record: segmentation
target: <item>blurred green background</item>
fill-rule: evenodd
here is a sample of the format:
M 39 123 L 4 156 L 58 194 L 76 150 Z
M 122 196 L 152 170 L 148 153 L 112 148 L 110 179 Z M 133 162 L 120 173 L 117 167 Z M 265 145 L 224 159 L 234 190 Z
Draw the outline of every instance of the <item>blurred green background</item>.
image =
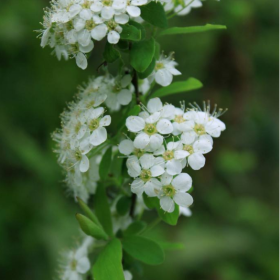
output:
M 193 10 L 189 16 L 173 18 L 170 25 L 175 26 L 202 25 L 207 23 L 228 25 L 227 31 L 221 31 L 163 38 L 160 42 L 165 52 L 174 51 L 183 76 L 176 78 L 181 81 L 191 76 L 203 81 L 204 89 L 164 99 L 178 106 L 180 100 L 201 102 L 208 99 L 229 111 L 221 118 L 227 125 L 227 130 L 215 141 L 213 152 L 208 155 L 206 167 L 198 172 L 192 172 L 195 189 L 193 193 L 195 201 L 192 218 L 181 217 L 177 228 L 161 224 L 151 234 L 158 238 L 185 243 L 185 250 L 167 252 L 166 263 L 157 267 L 145 267 L 145 280 L 180 280 L 263 280 L 278 279 L 278 73 L 278 2 L 271 0 L 235 0 L 219 2 L 208 0 L 201 9 Z M 49 49 L 42 49 L 36 33 L 32 31 L 40 28 L 44 7 L 48 6 L 48 1 L 37 0 L 19 1 L 0 1 L 0 71 L 1 91 L 0 114 L 1 149 L 0 230 L 0 279 L 49 280 L 55 276 L 60 252 L 71 245 L 78 232 L 78 227 L 74 217 L 78 208 L 71 197 L 66 198 L 62 182 L 63 176 L 52 151 L 51 132 L 60 125 L 59 115 L 75 93 L 76 87 L 96 72 L 96 68 L 102 61 L 101 53 L 104 43 L 97 44 L 86 72 L 77 68 L 74 61 L 58 62 Z

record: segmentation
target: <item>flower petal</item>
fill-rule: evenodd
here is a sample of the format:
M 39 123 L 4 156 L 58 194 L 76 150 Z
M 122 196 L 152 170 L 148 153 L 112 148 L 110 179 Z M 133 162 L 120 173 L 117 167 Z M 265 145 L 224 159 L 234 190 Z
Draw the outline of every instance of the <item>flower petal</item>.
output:
M 173 160 L 168 161 L 166 164 L 166 172 L 171 175 L 175 175 L 180 174 L 182 170 L 182 166 L 180 161 L 172 159 Z
M 134 132 L 138 132 L 144 129 L 145 125 L 145 121 L 140 117 L 136 116 L 132 116 L 128 117 L 126 121 L 126 125 L 129 131 Z
M 169 197 L 165 196 L 160 198 L 160 205 L 163 210 L 170 213 L 174 211 L 175 207 L 174 201 Z
M 87 156 L 86 155 L 82 155 L 82 159 L 81 159 L 79 167 L 81 173 L 82 171 L 83 173 L 88 171 L 89 167 L 89 160 Z
M 107 137 L 107 132 L 105 128 L 103 127 L 99 127 L 95 130 L 94 130 L 90 137 L 90 143 L 95 146 L 97 146 L 106 141 Z
M 154 165 L 154 161 L 155 159 L 153 155 L 149 154 L 143 154 L 145 155 L 141 156 L 139 160 L 141 165 L 143 169 L 149 169 Z
M 172 123 L 169 120 L 165 119 L 161 119 L 157 124 L 156 128 L 157 128 L 158 131 L 162 134 L 167 134 L 172 133 L 173 129 Z
M 193 199 L 191 195 L 187 193 L 183 193 L 179 192 L 177 193 L 176 193 L 173 199 L 174 199 L 174 200 L 179 206 L 186 207 L 186 208 L 193 204 Z
M 176 190 L 181 191 L 187 191 L 191 188 L 192 184 L 192 178 L 186 173 L 182 173 L 177 176 L 177 177 L 173 179 L 172 184 L 175 188 Z
M 134 140 L 134 144 L 135 148 L 139 149 L 143 149 L 148 145 L 150 141 L 150 137 L 145 133 L 141 133 L 139 134 L 138 134 Z
M 198 170 L 205 166 L 205 161 L 206 161 L 204 156 L 202 155 L 204 154 L 195 153 L 191 155 L 188 158 L 188 162 L 190 166 L 193 170 Z
M 90 262 L 88 258 L 87 257 L 83 257 L 77 261 L 77 266 L 76 268 L 77 272 L 82 273 L 80 274 L 85 274 L 90 268 Z
M 152 98 L 154 99 L 150 99 L 147 105 L 147 108 L 150 113 L 154 113 L 160 111 L 162 108 L 162 103 L 160 99 L 158 98 Z
M 133 152 L 134 148 L 133 142 L 131 140 L 127 139 L 126 139 L 122 141 L 121 141 L 118 148 L 119 148 L 120 153 L 124 154 L 125 155 L 129 155 Z
M 150 170 L 152 175 L 152 177 L 157 177 L 163 174 L 165 171 L 163 167 L 159 165 L 157 165 L 153 166 Z

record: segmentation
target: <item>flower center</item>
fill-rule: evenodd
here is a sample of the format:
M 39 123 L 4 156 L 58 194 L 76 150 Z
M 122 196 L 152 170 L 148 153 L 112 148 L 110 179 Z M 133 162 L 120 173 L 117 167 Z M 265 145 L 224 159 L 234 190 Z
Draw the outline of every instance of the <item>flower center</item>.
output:
M 106 23 L 109 30 L 115 30 L 115 28 L 119 25 L 117 23 L 112 20 L 111 20 Z
M 85 1 L 83 5 L 82 3 L 82 7 L 85 9 L 89 9 L 91 5 L 92 4 L 88 1 Z
M 81 127 L 81 123 L 79 122 L 75 125 L 75 129 L 74 130 L 77 135 L 78 133 L 79 132 Z
M 115 93 L 117 93 L 122 89 L 121 85 L 117 84 L 115 84 L 112 91 Z
M 195 153 L 194 152 L 194 150 L 192 146 L 190 145 L 185 145 L 183 146 L 183 150 L 184 150 L 190 153 L 191 154 Z
M 168 161 L 174 158 L 174 152 L 172 151 L 167 151 L 163 153 L 163 158 L 167 161 Z
M 166 185 L 168 186 L 163 186 L 162 190 L 163 190 L 165 196 L 167 196 L 173 198 L 173 196 L 174 196 L 176 192 L 175 188 L 171 185 Z
M 86 105 L 87 110 L 88 109 L 92 108 L 95 103 L 95 102 L 96 101 L 93 100 L 89 101 Z
M 91 120 L 88 126 L 91 131 L 92 131 L 98 128 L 99 126 L 99 119 L 95 119 Z
M 85 26 L 86 29 L 88 30 L 92 30 L 96 25 L 94 21 L 92 20 L 87 20 Z
M 74 259 L 73 259 L 70 265 L 71 269 L 71 270 L 75 271 L 77 266 L 77 261 Z
M 164 68 L 164 64 L 161 62 L 157 62 L 159 63 L 156 63 L 155 69 L 156 71 Z
M 138 149 L 134 149 L 133 154 L 139 158 L 145 153 L 144 150 Z
M 80 161 L 82 159 L 82 155 L 80 151 L 76 151 L 75 153 L 75 157 L 77 161 Z
M 69 31 L 73 29 L 74 29 L 73 23 L 74 22 L 70 21 L 66 23 L 66 29 Z
M 151 171 L 149 170 L 142 170 L 141 174 L 140 175 L 140 179 L 141 177 L 142 181 L 146 182 L 150 180 L 152 176 L 151 175 Z
M 185 122 L 185 121 L 182 115 L 177 115 L 176 117 L 175 115 L 174 121 L 178 123 L 182 123 Z
M 157 133 L 157 130 L 155 125 L 153 124 L 146 124 L 144 130 L 145 133 L 149 135 L 153 135 L 153 134 Z
M 196 124 L 194 128 L 194 130 L 198 135 L 202 135 L 206 134 L 206 131 L 204 126 L 200 124 Z
M 102 2 L 104 6 L 111 6 L 113 2 L 112 0 L 103 0 Z

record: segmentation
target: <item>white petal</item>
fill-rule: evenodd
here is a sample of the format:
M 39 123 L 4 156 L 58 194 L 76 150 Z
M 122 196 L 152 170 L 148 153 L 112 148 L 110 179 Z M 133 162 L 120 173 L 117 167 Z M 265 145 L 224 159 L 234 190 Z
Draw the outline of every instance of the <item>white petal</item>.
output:
M 175 175 L 180 174 L 182 170 L 182 166 L 180 161 L 172 159 L 173 160 L 168 161 L 166 164 L 166 172 L 171 175 Z
M 147 195 L 151 197 L 153 197 L 157 196 L 155 189 L 159 191 L 161 187 L 161 184 L 157 179 L 153 178 L 151 180 L 147 182 L 144 186 L 144 190 Z
M 171 185 L 170 184 L 173 178 L 173 176 L 168 174 L 166 171 L 161 177 L 161 182 L 163 186 Z
M 131 191 L 136 194 L 138 195 L 142 195 L 142 194 L 144 190 L 144 182 L 140 179 L 138 178 L 134 180 L 131 185 Z
M 78 260 L 76 269 L 77 271 L 78 272 L 82 274 L 85 274 L 90 268 L 90 262 L 88 258 L 86 257 L 84 257 Z
M 43 47 L 43 48 L 47 45 L 50 33 L 50 27 L 48 28 L 45 30 L 44 30 L 41 40 L 41 47 Z
M 120 38 L 120 34 L 118 32 L 114 31 L 110 31 L 108 34 L 108 35 L 107 39 L 110 44 L 116 44 L 118 43 Z
M 173 199 L 174 199 L 174 200 L 179 206 L 186 207 L 186 208 L 193 204 L 193 199 L 191 195 L 187 193 L 183 193 L 179 192 L 177 193 L 176 193 Z
M 104 127 L 100 127 L 98 128 L 92 132 L 91 136 L 90 137 L 90 143 L 95 146 L 97 146 L 101 144 L 106 141 L 107 137 L 107 132 L 105 128 Z
M 185 131 L 189 131 L 193 130 L 193 129 L 195 125 L 194 121 L 190 120 L 191 121 L 187 121 L 179 124 L 179 129 L 184 132 Z
M 161 175 L 165 172 L 164 168 L 159 165 L 157 165 L 153 166 L 150 170 L 152 175 L 152 177 L 157 177 Z
M 181 136 L 181 140 L 183 144 L 191 144 L 195 141 L 196 135 L 197 134 L 193 131 L 187 131 L 189 132 L 184 132 Z
M 173 127 L 170 121 L 166 119 L 161 119 L 157 124 L 156 128 L 157 128 L 158 131 L 162 134 L 167 134 L 172 133 L 173 129 Z
M 126 163 L 126 165 L 128 169 L 128 173 L 131 177 L 135 177 L 139 176 L 141 172 L 141 168 L 138 160 L 136 156 L 132 156 L 130 157 L 129 157 Z
M 102 126 L 109 126 L 111 123 L 111 116 L 109 115 L 107 115 L 103 117 L 100 121 L 99 125 Z
M 125 155 L 129 155 L 133 152 L 134 148 L 133 142 L 131 140 L 127 139 L 126 139 L 122 141 L 121 141 L 118 148 L 119 148 L 120 153 L 124 154 Z
M 154 160 L 155 160 L 154 156 L 150 154 L 143 154 L 145 155 L 141 156 L 139 160 L 141 165 L 143 169 L 147 169 L 151 168 L 154 164 Z
M 198 170 L 205 166 L 205 161 L 206 161 L 204 156 L 203 155 L 198 153 L 195 153 L 191 155 L 188 158 L 188 162 L 189 164 L 193 170 Z
M 170 85 L 173 79 L 173 75 L 167 70 L 166 69 L 162 69 L 158 71 L 157 71 L 155 75 L 155 78 L 156 82 L 164 87 Z
M 77 37 L 78 42 L 80 45 L 85 47 L 88 46 L 91 40 L 90 32 L 89 31 L 84 29 L 85 30 L 80 31 L 78 34 L 78 39 Z
M 132 274 L 127 270 L 122 271 L 124 272 L 124 276 L 125 280 L 132 280 L 133 277 Z
M 168 105 L 164 105 L 162 111 L 162 115 L 161 113 L 162 118 L 165 118 L 170 120 L 174 118 L 175 108 L 173 105 L 167 104 Z
M 126 10 L 127 10 L 128 14 L 132 17 L 139 17 L 141 13 L 141 11 L 139 7 L 133 6 L 128 6 Z
M 149 1 L 145 0 L 132 0 L 131 3 L 131 5 L 138 6 L 144 5 Z
M 74 27 L 74 29 L 78 32 L 84 28 L 86 23 L 85 20 L 81 19 L 82 18 L 78 18 L 76 19 L 75 19 L 73 23 Z
M 87 60 L 84 54 L 80 52 L 79 52 L 76 57 L 76 63 L 78 67 L 84 70 L 87 68 Z
M 145 121 L 140 117 L 136 116 L 132 116 L 128 117 L 126 121 L 126 125 L 129 131 L 134 132 L 138 132 L 144 129 L 145 125 Z
M 194 151 L 196 153 L 205 154 L 211 151 L 213 147 L 212 144 L 212 142 L 203 138 L 200 137 L 193 145 Z
M 154 113 L 160 111 L 162 108 L 162 103 L 160 99 L 158 98 L 152 98 L 154 99 L 150 99 L 147 105 L 148 110 L 150 113 Z
M 98 41 L 102 40 L 106 35 L 108 30 L 107 26 L 105 24 L 101 24 L 92 29 L 91 34 L 92 38 Z
M 137 135 L 134 141 L 134 144 L 135 148 L 142 149 L 143 149 L 148 145 L 150 141 L 150 137 L 145 133 L 141 133 Z
M 115 15 L 114 20 L 115 18 L 115 22 L 119 24 L 126 24 L 129 20 L 129 16 L 125 14 L 121 14 L 119 15 Z
M 117 98 L 118 102 L 122 105 L 127 105 L 131 102 L 132 98 L 132 93 L 127 89 L 123 89 L 118 93 Z
M 96 119 L 101 116 L 104 112 L 104 108 L 102 107 L 97 107 L 99 108 L 91 109 L 89 112 L 90 119 Z
M 82 159 L 81 159 L 79 167 L 81 173 L 82 171 L 83 173 L 88 171 L 89 167 L 89 161 L 86 155 L 82 155 Z
M 104 5 L 100 2 L 96 1 L 96 2 L 92 4 L 90 8 L 91 8 L 92 11 L 96 12 L 100 12 L 102 10 L 103 6 Z
M 167 145 L 167 150 L 171 151 L 176 149 L 180 143 L 181 142 L 169 142 Z
M 160 198 L 160 205 L 163 210 L 170 213 L 174 211 L 175 207 L 174 201 L 169 197 L 168 197 L 165 196 Z
M 174 154 L 174 158 L 177 160 L 185 158 L 190 154 L 189 152 L 182 150 L 177 150 L 179 151 L 175 151 Z
M 80 13 L 79 15 L 81 19 L 82 18 L 84 20 L 90 20 L 92 18 L 92 14 L 91 10 L 87 9 L 83 9 Z
M 150 124 L 156 123 L 159 119 L 161 115 L 161 114 L 160 112 L 156 112 L 150 115 L 150 116 L 145 119 L 146 123 L 152 123 Z
M 150 146 L 152 150 L 156 150 L 161 146 L 163 142 L 163 138 L 162 136 L 158 134 L 155 134 L 151 136 L 149 142 L 150 140 Z
M 102 18 L 108 20 L 112 19 L 112 18 L 114 14 L 114 9 L 111 7 L 103 7 L 101 13 Z
M 182 173 L 177 176 L 177 177 L 173 179 L 172 184 L 175 188 L 176 190 L 183 191 L 187 191 L 191 188 L 192 184 L 192 178 L 186 173 Z
M 84 53 L 88 53 L 88 52 L 92 51 L 93 47 L 94 49 L 94 44 L 92 40 L 90 40 L 88 45 L 86 46 L 79 45 L 79 50 Z

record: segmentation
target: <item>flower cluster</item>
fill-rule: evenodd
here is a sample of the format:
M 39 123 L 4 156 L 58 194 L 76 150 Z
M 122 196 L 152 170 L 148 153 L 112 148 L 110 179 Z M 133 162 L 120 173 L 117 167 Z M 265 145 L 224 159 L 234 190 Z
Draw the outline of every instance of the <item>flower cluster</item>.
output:
M 58 153 L 58 162 L 67 172 L 66 180 L 67 184 L 74 194 L 79 196 L 86 201 L 89 193 L 94 193 L 96 185 L 96 181 L 99 180 L 98 171 L 98 164 L 100 159 L 92 154 L 93 150 L 107 140 L 107 132 L 106 127 L 111 124 L 111 119 L 110 115 L 105 115 L 105 108 L 101 106 L 105 101 L 107 97 L 103 90 L 106 84 L 100 83 L 100 77 L 89 82 L 86 88 L 81 88 L 76 101 L 69 104 L 69 109 L 62 114 L 62 127 L 53 133 L 53 138 L 56 142 L 56 148 L 55 152 Z
M 152 197 L 157 196 L 160 200 L 160 204 L 163 209 L 168 212 L 174 212 L 175 203 L 183 207 L 189 207 L 192 203 L 194 199 L 186 192 L 192 187 L 192 179 L 188 174 L 181 171 L 188 165 L 195 170 L 201 169 L 205 164 L 205 159 L 204 155 L 212 150 L 213 145 L 213 141 L 212 137 L 219 137 L 226 125 L 217 118 L 222 114 L 223 110 L 216 111 L 216 106 L 212 113 L 210 113 L 210 104 L 204 104 L 204 111 L 196 104 L 185 110 L 184 105 L 179 108 L 169 104 L 163 105 L 159 98 L 154 98 L 149 101 L 147 105 L 138 116 L 131 116 L 127 118 L 126 125 L 129 131 L 133 133 L 133 140 L 127 139 L 122 141 L 119 146 L 119 152 L 128 157 L 127 162 L 128 174 L 135 179 L 131 185 L 132 192 L 141 195 L 145 192 L 148 196 Z
M 121 0 L 53 0 L 50 8 L 46 9 L 44 18 L 41 43 L 41 47 L 49 46 L 54 49 L 58 59 L 71 57 L 75 57 L 78 67 L 83 69 L 87 68 L 87 59 L 85 54 L 91 52 L 94 47 L 94 41 L 99 41 L 106 37 L 109 44 L 118 44 L 122 30 L 121 24 L 127 24 L 129 20 L 139 17 L 141 13 L 139 6 L 144 5 L 149 1 L 145 0 L 131 0 L 127 1 Z

